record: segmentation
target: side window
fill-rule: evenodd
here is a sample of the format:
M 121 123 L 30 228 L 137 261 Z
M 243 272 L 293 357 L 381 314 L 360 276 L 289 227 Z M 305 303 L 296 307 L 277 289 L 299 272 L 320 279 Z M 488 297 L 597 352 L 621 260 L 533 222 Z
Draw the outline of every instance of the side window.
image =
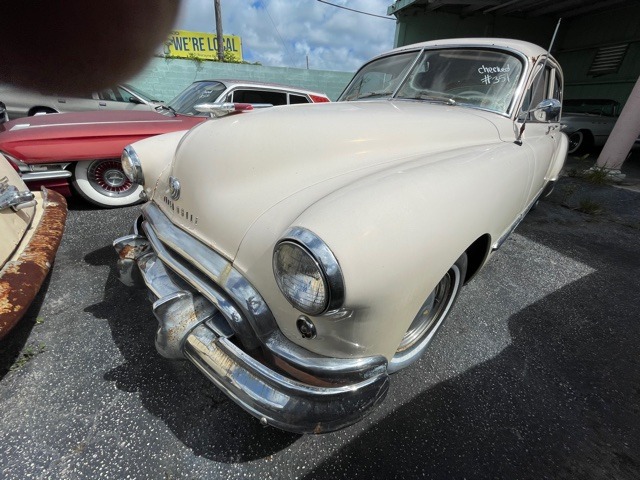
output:
M 132 94 L 125 90 L 120 87 L 115 87 L 114 89 L 117 94 L 118 100 L 118 101 L 129 102 L 131 97 L 135 98 Z
M 562 83 L 557 70 L 553 68 L 553 88 L 552 92 L 551 97 L 552 98 L 556 99 L 562 102 L 562 91 L 561 87 Z
M 290 94 L 289 95 L 289 103 L 291 104 L 295 104 L 310 103 L 308 99 L 305 97 L 300 95 Z
M 275 106 L 287 104 L 287 94 L 283 92 L 278 92 L 262 90 L 244 90 L 240 89 L 233 92 L 233 102 L 241 103 L 262 104 L 269 104 Z
M 540 67 L 534 80 L 526 92 L 524 98 L 520 114 L 524 114 L 527 110 L 535 108 L 542 100 L 552 98 L 561 101 L 562 99 L 561 83 L 558 72 L 551 66 L 545 67 L 544 76 Z M 536 111 L 529 114 L 529 121 L 538 122 L 546 122 L 544 115 L 538 115 Z
M 117 86 L 112 88 L 108 88 L 98 92 L 98 96 L 100 100 L 124 102 L 125 101 L 122 96 Z

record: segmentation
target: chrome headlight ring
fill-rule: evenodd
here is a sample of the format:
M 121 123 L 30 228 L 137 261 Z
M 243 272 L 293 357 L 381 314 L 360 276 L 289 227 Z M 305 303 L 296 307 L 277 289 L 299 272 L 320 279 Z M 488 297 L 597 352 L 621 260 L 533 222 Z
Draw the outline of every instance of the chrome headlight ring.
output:
M 142 185 L 145 183 L 140 160 L 132 145 L 129 145 L 124 148 L 121 158 L 121 162 L 123 171 L 126 176 L 132 183 Z
M 340 266 L 332 251 L 319 237 L 309 230 L 299 227 L 291 227 L 275 246 L 273 256 L 273 270 L 276 283 L 283 294 L 292 306 L 302 312 L 312 316 L 316 316 L 339 309 L 343 304 L 345 296 L 345 287 L 344 280 Z

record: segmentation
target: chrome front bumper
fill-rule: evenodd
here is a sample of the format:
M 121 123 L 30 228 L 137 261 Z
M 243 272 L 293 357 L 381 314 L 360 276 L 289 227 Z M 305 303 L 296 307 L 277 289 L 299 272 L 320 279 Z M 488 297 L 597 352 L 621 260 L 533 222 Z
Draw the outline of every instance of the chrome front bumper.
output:
M 258 293 L 227 260 L 171 223 L 155 204 L 149 203 L 143 207 L 143 215 L 134 225 L 130 235 L 115 240 L 114 247 L 119 254 L 118 267 L 121 281 L 128 285 L 146 285 L 157 299 L 153 304 L 153 311 L 159 323 L 156 339 L 156 348 L 164 357 L 176 359 L 186 358 L 196 365 L 208 378 L 233 400 L 263 423 L 298 433 L 320 433 L 336 430 L 357 422 L 384 398 L 388 389 L 387 362 L 382 356 L 353 359 L 337 359 L 320 356 L 300 347 L 283 336 L 267 306 Z

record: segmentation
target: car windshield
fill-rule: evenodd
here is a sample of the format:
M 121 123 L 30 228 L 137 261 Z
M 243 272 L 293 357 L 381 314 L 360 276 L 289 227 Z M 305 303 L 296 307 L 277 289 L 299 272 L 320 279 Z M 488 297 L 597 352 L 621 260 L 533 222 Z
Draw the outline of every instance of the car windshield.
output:
M 195 115 L 204 116 L 204 114 L 195 110 L 195 105 L 206 103 L 214 103 L 226 89 L 225 85 L 216 81 L 210 81 L 208 82 L 196 82 L 192 84 L 174 98 L 169 104 L 177 113 L 185 115 Z
M 385 97 L 390 97 L 407 73 L 416 58 L 416 52 L 409 52 L 381 58 L 366 65 L 358 71 L 352 81 L 339 99 L 339 101 L 346 101 Z
M 523 66 L 521 60 L 514 55 L 500 51 L 484 49 L 455 49 L 426 50 L 419 53 L 409 52 L 379 59 L 367 65 L 358 72 L 340 100 L 360 100 L 378 97 L 392 97 L 402 99 L 431 101 L 471 106 L 502 113 L 508 112 L 522 74 Z

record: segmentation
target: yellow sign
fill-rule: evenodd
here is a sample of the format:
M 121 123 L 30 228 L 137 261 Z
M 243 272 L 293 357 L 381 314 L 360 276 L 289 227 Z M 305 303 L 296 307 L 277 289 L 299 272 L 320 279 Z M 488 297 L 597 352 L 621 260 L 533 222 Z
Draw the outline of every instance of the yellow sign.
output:
M 179 30 L 174 30 L 165 43 L 165 55 L 184 58 L 195 58 L 211 60 L 218 60 L 217 43 L 217 35 L 208 33 Z M 242 61 L 242 46 L 240 37 L 231 35 L 223 35 L 224 41 L 224 50 L 226 55 L 230 56 L 236 61 Z

